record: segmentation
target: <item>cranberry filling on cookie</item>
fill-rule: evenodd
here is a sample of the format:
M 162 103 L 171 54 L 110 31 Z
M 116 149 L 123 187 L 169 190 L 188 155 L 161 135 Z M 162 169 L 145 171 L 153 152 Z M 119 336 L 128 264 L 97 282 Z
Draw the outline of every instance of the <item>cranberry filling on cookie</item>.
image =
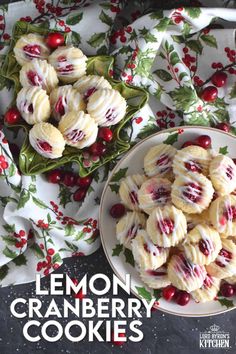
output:
M 52 151 L 52 147 L 48 142 L 40 140 L 37 140 L 37 143 L 41 150 L 45 151 L 43 152 L 47 152 L 51 153 Z
M 27 77 L 30 83 L 34 86 L 38 86 L 42 85 L 43 81 L 43 79 L 37 74 L 38 73 L 31 70 L 27 72 Z
M 201 173 L 202 171 L 202 169 L 200 165 L 195 161 L 188 161 L 187 163 L 186 161 L 184 165 L 186 169 L 192 172 L 196 172 Z
M 138 196 L 136 192 L 134 191 L 133 191 L 129 193 L 129 196 L 132 204 L 136 204 L 134 205 L 138 204 Z
M 150 254 L 151 254 L 151 253 L 155 256 L 159 255 L 161 248 L 155 245 L 154 244 L 151 251 L 150 248 L 149 248 L 147 243 L 145 243 L 144 246 L 145 251 Z M 157 252 L 153 251 L 153 247 L 154 248 L 158 251 Z
M 211 276 L 208 274 L 207 275 L 205 279 L 204 278 L 203 286 L 206 288 L 211 288 L 212 284 L 213 284 L 213 280 Z
M 132 225 L 130 229 L 128 231 L 126 237 L 131 239 L 135 237 L 137 233 L 137 227 L 134 223 L 134 225 Z
M 147 271 L 148 275 L 157 277 L 160 276 L 164 276 L 168 273 L 165 272 L 152 270 L 147 270 L 146 273 Z
M 200 250 L 205 256 L 209 256 L 211 252 L 214 248 L 212 242 L 209 240 L 207 240 L 201 239 L 198 244 Z
M 66 135 L 66 138 L 74 143 L 78 143 L 77 142 L 82 140 L 83 138 L 84 140 L 85 134 L 83 131 L 76 129 L 72 130 L 71 132 Z
M 233 221 L 235 221 L 236 219 L 236 207 L 234 206 L 228 206 L 224 212 L 223 215 L 226 219 L 228 222 L 228 220 Z
M 219 253 L 219 254 L 216 259 L 215 262 L 218 266 L 223 268 L 229 263 L 232 258 L 232 253 L 228 251 L 223 248 L 222 248 L 220 252 Z
M 169 156 L 165 154 L 162 154 L 156 162 L 156 165 L 160 167 L 160 172 L 163 173 L 169 170 L 170 166 L 172 162 Z
M 106 113 L 105 116 L 105 117 L 109 122 L 113 122 L 116 118 L 117 117 L 117 113 L 115 113 L 115 109 L 109 108 Z
M 94 87 L 93 87 L 89 89 L 85 92 L 85 93 L 83 97 L 86 102 L 90 96 L 95 92 L 98 90 Z
M 23 50 L 26 56 L 31 59 L 36 58 L 38 58 L 40 56 L 41 52 L 41 46 L 37 45 L 38 44 L 32 45 L 28 44 L 23 47 Z
M 65 64 L 59 64 L 58 72 L 62 74 L 72 72 L 73 70 L 73 65 L 71 64 L 63 65 Z M 67 62 L 67 58 L 64 56 L 59 56 L 61 57 L 57 57 L 59 58 L 57 59 L 59 63 L 65 63 Z
M 226 175 L 231 181 L 233 179 L 234 175 L 232 166 L 228 165 L 230 166 L 227 166 L 226 171 Z
M 28 105 L 28 102 L 26 101 L 22 102 L 21 103 L 21 110 L 25 113 L 31 113 L 31 115 L 34 111 L 33 105 L 32 103 Z
M 66 105 L 67 101 L 66 103 L 66 98 L 65 98 L 62 96 L 61 95 L 55 105 L 55 111 L 62 116 L 63 115 L 65 114 L 65 107 L 63 103 L 65 103 Z
M 161 219 L 158 223 L 157 221 L 157 226 L 161 233 L 164 234 L 169 235 L 173 232 L 174 228 L 174 221 L 170 219 L 166 218 L 162 220 Z
M 170 198 L 170 190 L 168 190 L 163 187 L 159 187 L 158 189 L 153 189 L 149 192 L 152 194 L 152 198 L 154 201 L 166 203 Z M 162 200 L 159 199 L 164 199 Z
M 189 184 L 185 185 L 185 189 L 183 192 L 183 196 L 189 200 L 190 202 L 197 203 L 201 200 L 202 191 L 202 187 L 195 182 L 191 182 L 193 183 L 187 183 Z
M 190 263 L 181 253 L 179 256 L 179 257 L 181 261 L 176 266 L 176 271 L 182 273 L 183 273 L 185 278 L 192 277 L 196 277 L 194 276 L 200 277 L 203 269 L 201 266 Z

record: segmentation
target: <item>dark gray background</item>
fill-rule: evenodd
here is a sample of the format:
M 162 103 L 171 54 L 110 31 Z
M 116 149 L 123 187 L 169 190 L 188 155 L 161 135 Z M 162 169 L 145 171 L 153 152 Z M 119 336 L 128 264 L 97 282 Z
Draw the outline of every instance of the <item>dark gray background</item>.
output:
M 35 294 L 35 283 L 10 287 L 0 289 L 0 354 L 10 354 L 21 353 L 25 354 L 38 353 L 46 353 L 50 354 L 63 353 L 71 354 L 78 353 L 99 354 L 123 352 L 129 354 L 137 353 L 144 354 L 175 354 L 204 353 L 205 350 L 199 348 L 199 338 L 200 332 L 204 332 L 207 328 L 213 324 L 219 325 L 225 331 L 230 333 L 230 340 L 231 348 L 227 350 L 224 349 L 206 350 L 206 353 L 215 354 L 236 353 L 236 341 L 235 343 L 236 332 L 235 328 L 236 312 L 232 311 L 218 316 L 203 318 L 191 318 L 177 317 L 165 314 L 159 311 L 154 312 L 151 319 L 142 319 L 143 324 L 142 329 L 144 333 L 144 338 L 142 342 L 135 344 L 131 342 L 125 343 L 122 348 L 114 346 L 110 343 L 101 343 L 97 342 L 91 343 L 84 341 L 80 343 L 72 343 L 65 338 L 55 343 L 49 343 L 42 340 L 38 343 L 34 344 L 26 341 L 22 334 L 22 330 L 24 323 L 28 320 L 20 320 L 13 317 L 10 312 L 10 305 L 13 300 L 20 297 L 27 298 L 37 297 Z M 103 273 L 109 276 L 112 276 L 112 271 L 105 257 L 103 250 L 101 249 L 90 257 L 68 259 L 64 263 L 63 267 L 58 270 L 59 273 L 67 274 L 72 277 L 76 277 L 80 278 L 87 273 L 89 277 L 97 273 Z M 195 1 L 164 1 L 151 1 L 153 7 L 168 8 L 194 5 Z M 43 302 L 43 308 L 47 307 L 52 298 L 51 296 L 38 296 Z M 63 296 L 54 297 L 58 304 L 62 304 Z M 59 320 L 63 324 L 76 318 L 72 316 L 68 319 Z M 43 285 L 47 288 L 49 284 L 49 278 L 43 280 Z M 119 295 L 126 301 L 128 297 L 123 291 Z M 95 301 L 97 299 L 93 294 L 87 295 Z M 236 3 L 232 0 L 230 6 L 232 6 Z M 7 3 L 7 1 L 0 1 L 0 4 Z M 221 1 L 223 6 L 228 1 Z M 107 296 L 112 299 L 112 293 Z M 216 4 L 220 7 L 219 0 Z M 209 5 L 213 6 L 211 0 Z M 132 5 L 132 0 L 128 2 Z M 67 296 L 67 301 L 71 298 Z M 143 0 L 142 3 L 148 3 Z

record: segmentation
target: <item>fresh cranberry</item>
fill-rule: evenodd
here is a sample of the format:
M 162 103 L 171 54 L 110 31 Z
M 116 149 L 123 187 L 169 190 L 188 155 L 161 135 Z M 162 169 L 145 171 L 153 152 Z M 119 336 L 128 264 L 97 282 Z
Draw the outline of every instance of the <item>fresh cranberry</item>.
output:
M 206 256 L 208 256 L 210 253 L 208 242 L 205 240 L 201 239 L 198 244 L 200 251 Z
M 177 290 L 175 286 L 169 285 L 162 289 L 162 294 L 163 298 L 167 301 L 171 301 L 174 297 L 176 293 Z
M 78 202 L 83 201 L 86 195 L 86 190 L 82 189 L 78 189 L 74 192 L 73 196 L 73 199 Z
M 228 132 L 230 131 L 230 128 L 229 124 L 222 122 L 223 123 L 218 123 L 216 126 L 216 128 L 223 131 Z
M 62 171 L 58 169 L 54 169 L 56 170 L 51 171 L 47 174 L 47 178 L 49 182 L 55 184 L 59 184 L 62 180 Z
M 80 187 L 85 189 L 89 187 L 92 181 L 92 177 L 91 176 L 87 176 L 85 177 L 79 177 L 76 182 L 76 186 L 77 185 Z
M 196 172 L 201 173 L 202 171 L 201 167 L 194 161 L 188 161 L 190 162 L 185 162 L 185 164 L 184 164 L 186 169 L 192 172 Z
M 64 45 L 65 41 L 64 37 L 61 33 L 53 32 L 54 33 L 49 33 L 46 38 L 46 43 L 50 48 L 55 49 L 59 46 L 60 46 Z
M 226 84 L 227 78 L 227 74 L 224 72 L 216 72 L 216 74 L 215 72 L 211 78 L 212 83 L 217 87 L 222 87 Z
M 211 146 L 211 140 L 210 136 L 206 135 L 199 135 L 201 136 L 197 137 L 195 141 L 196 141 L 197 145 L 198 145 L 203 148 L 206 149 L 210 148 Z
M 183 306 L 187 305 L 189 303 L 190 299 L 190 294 L 188 292 L 184 291 L 180 291 L 182 290 L 178 291 L 175 297 L 175 301 L 178 305 Z
M 55 250 L 51 248 L 50 247 L 47 251 L 47 254 L 51 256 L 55 253 Z
M 107 142 L 110 142 L 111 141 L 113 137 L 113 133 L 112 132 L 109 128 L 105 127 L 101 127 L 103 128 L 100 128 L 98 133 L 98 137 Z
M 174 224 L 173 220 L 169 219 L 165 218 L 167 219 L 164 219 L 160 221 L 159 221 L 157 225 L 159 229 L 162 234 L 170 235 L 173 232 L 174 228 Z
M 21 117 L 20 112 L 15 108 L 10 108 L 5 114 L 5 122 L 8 124 L 16 124 L 20 121 Z
M 201 94 L 202 101 L 203 100 L 207 102 L 213 102 L 217 99 L 218 95 L 218 91 L 216 87 L 212 86 L 207 86 L 209 87 L 204 88 Z
M 115 344 L 116 346 L 120 346 L 123 345 L 126 340 L 122 341 L 115 341 L 114 336 L 114 332 L 112 332 L 111 337 L 111 339 L 114 345 Z M 126 334 L 124 333 L 119 333 L 118 338 L 122 338 L 126 337 Z
M 114 204 L 111 208 L 110 211 L 110 215 L 114 218 L 120 218 L 125 214 L 126 210 L 124 205 L 120 203 L 116 203 L 118 204 Z
M 66 172 L 63 178 L 63 184 L 69 187 L 71 187 L 75 186 L 76 180 L 76 178 L 74 174 L 70 172 Z
M 223 283 L 220 288 L 220 293 L 221 291 L 222 296 L 227 297 L 231 297 L 235 294 L 235 290 L 233 286 L 234 285 L 232 285 L 228 283 Z
M 106 153 L 107 149 L 105 144 L 102 142 L 96 142 L 89 147 L 89 151 L 92 155 L 101 157 L 102 156 Z

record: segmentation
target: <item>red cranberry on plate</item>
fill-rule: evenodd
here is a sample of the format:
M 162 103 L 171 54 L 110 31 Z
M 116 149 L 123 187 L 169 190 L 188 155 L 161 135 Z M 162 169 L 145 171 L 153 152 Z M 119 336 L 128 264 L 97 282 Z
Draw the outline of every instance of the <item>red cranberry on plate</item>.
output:
M 53 32 L 51 33 L 49 33 L 46 38 L 46 43 L 50 48 L 55 49 L 59 46 L 60 46 L 64 45 L 65 41 L 64 37 L 61 33 Z
M 124 205 L 120 203 L 116 203 L 118 204 L 114 204 L 111 208 L 110 211 L 110 215 L 114 218 L 120 218 L 124 215 L 126 210 Z

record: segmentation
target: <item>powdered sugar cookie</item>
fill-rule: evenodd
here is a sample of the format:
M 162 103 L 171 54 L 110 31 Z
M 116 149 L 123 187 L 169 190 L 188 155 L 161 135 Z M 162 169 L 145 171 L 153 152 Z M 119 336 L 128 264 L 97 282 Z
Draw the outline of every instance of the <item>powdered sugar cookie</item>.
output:
M 137 212 L 127 212 L 119 221 L 116 226 L 116 236 L 120 244 L 122 244 L 127 248 L 131 248 L 131 241 L 136 235 L 139 229 L 141 229 L 145 228 L 146 224 L 146 219 L 144 215 L 144 214 Z
M 224 235 L 223 237 L 234 236 L 236 236 L 236 196 L 231 195 L 227 195 L 227 196 L 218 197 L 217 199 L 213 201 L 209 209 L 209 212 L 210 220 L 215 229 L 220 233 Z
M 209 174 L 213 185 L 219 195 L 224 195 L 229 194 L 235 190 L 236 188 L 236 166 L 231 158 L 227 156 L 223 155 L 219 155 L 215 157 L 214 157 L 210 164 Z
M 112 87 L 108 81 L 103 76 L 93 75 L 86 75 L 77 80 L 73 86 L 75 89 L 79 91 L 85 101 L 87 101 L 90 96 L 99 89 L 105 89 L 103 88 L 112 89 Z
M 172 167 L 173 159 L 177 151 L 173 146 L 166 144 L 160 144 L 156 146 L 155 146 L 150 149 L 149 150 L 144 159 L 144 170 L 146 175 L 150 177 L 156 176 L 163 177 L 169 177 L 172 173 Z
M 139 189 L 143 183 L 146 179 L 147 178 L 143 175 L 138 174 L 134 175 L 130 175 L 123 179 L 120 185 L 119 191 L 119 195 L 122 201 L 128 209 L 133 210 L 140 210 L 138 198 L 138 193 Z
M 208 274 L 207 274 L 202 286 L 198 289 L 192 292 L 191 294 L 195 301 L 203 303 L 209 301 L 214 300 L 218 293 L 220 286 L 220 279 L 213 277 Z

